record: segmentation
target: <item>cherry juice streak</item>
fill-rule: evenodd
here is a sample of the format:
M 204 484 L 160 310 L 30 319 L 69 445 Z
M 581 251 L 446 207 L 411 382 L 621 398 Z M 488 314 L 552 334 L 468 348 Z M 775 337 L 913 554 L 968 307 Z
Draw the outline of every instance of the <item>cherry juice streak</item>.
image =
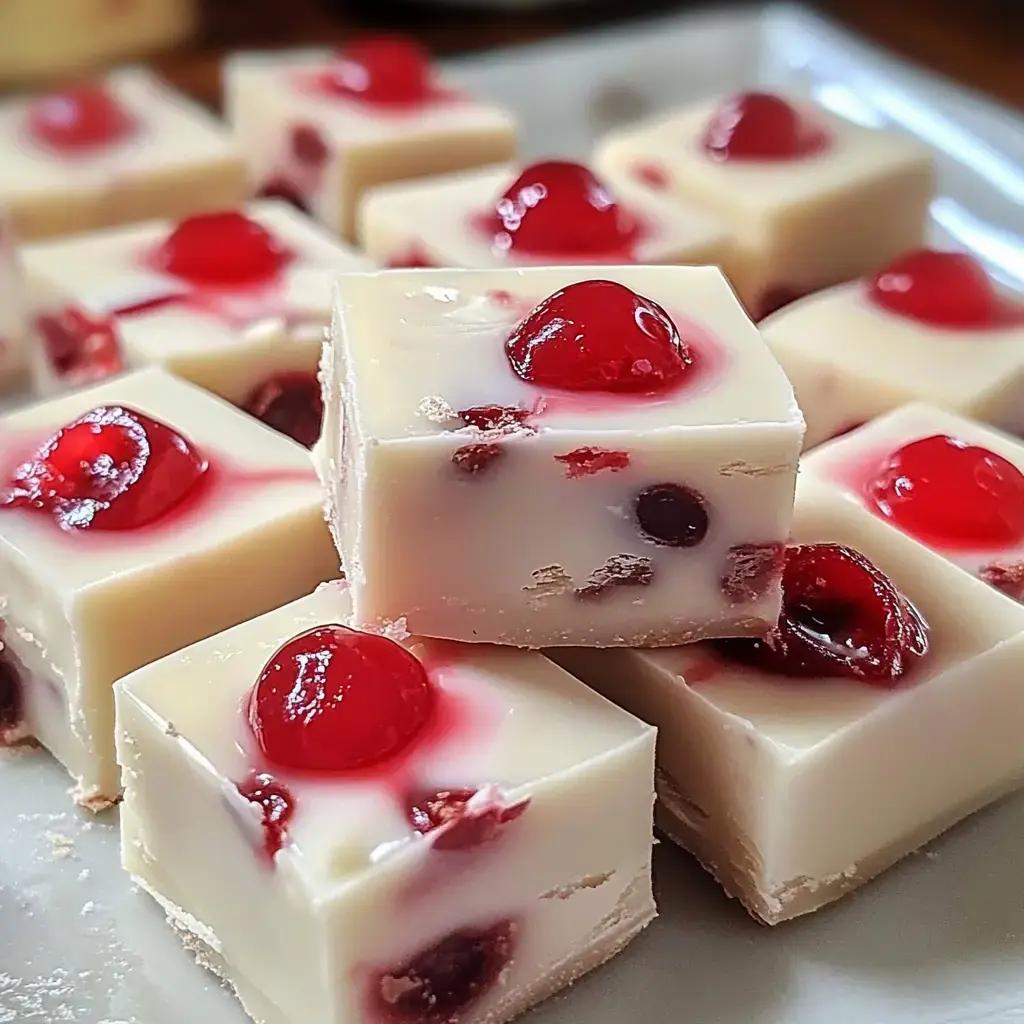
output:
M 722 163 L 756 162 L 763 163 L 789 163 L 821 155 L 832 146 L 831 135 L 823 126 L 812 121 L 801 111 L 781 97 L 765 92 L 744 92 L 728 97 L 719 104 L 706 125 L 702 141 L 703 151 L 709 159 Z

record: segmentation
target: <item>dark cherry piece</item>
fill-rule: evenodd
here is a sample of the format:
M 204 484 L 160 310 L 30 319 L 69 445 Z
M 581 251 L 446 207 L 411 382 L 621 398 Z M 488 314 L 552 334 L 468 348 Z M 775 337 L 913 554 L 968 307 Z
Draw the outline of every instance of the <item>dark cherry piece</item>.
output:
M 627 468 L 630 464 L 629 452 L 591 447 L 582 447 L 561 455 L 556 454 L 553 459 L 564 465 L 566 476 L 571 479 L 598 473 L 605 470 L 615 472 Z
M 433 849 L 438 850 L 462 850 L 477 847 L 496 838 L 503 826 L 520 817 L 528 807 L 528 799 L 507 807 L 490 805 L 473 812 L 468 811 L 466 806 L 477 791 L 470 789 L 452 789 L 427 792 L 417 795 L 410 800 L 407 810 L 408 817 L 415 830 L 424 835 L 442 830 L 434 840 Z
M 111 317 L 94 316 L 79 308 L 71 306 L 53 314 L 40 315 L 35 321 L 48 361 L 55 374 L 60 377 L 74 376 L 81 383 L 102 378 L 122 371 L 124 366 L 116 324 Z
M 334 54 L 325 82 L 334 94 L 376 105 L 389 106 L 415 105 L 431 99 L 436 93 L 433 83 L 431 60 L 426 50 L 413 39 L 400 36 L 381 36 L 353 41 Z
M 526 421 L 531 414 L 530 410 L 512 406 L 484 405 L 458 411 L 457 416 L 468 426 L 472 426 L 482 430 L 510 430 L 525 425 Z
M 693 489 L 673 483 L 663 483 L 648 487 L 639 492 L 634 501 L 635 516 L 644 535 L 658 544 L 675 547 L 692 547 L 701 543 L 706 536 L 709 526 L 709 516 L 703 497 Z
M 455 450 L 452 456 L 452 462 L 459 471 L 466 474 L 473 475 L 489 470 L 504 454 L 504 450 L 501 445 L 494 443 L 480 443 L 461 446 Z
M 822 127 L 808 122 L 802 113 L 782 97 L 762 92 L 744 92 L 731 96 L 722 102 L 707 124 L 703 138 L 703 147 L 706 154 L 716 161 L 768 161 L 777 162 L 799 160 L 823 152 L 830 143 L 829 135 Z
M 199 286 L 230 288 L 262 283 L 275 276 L 292 258 L 292 254 L 263 226 L 240 212 L 232 210 L 195 215 L 182 220 L 156 251 L 154 261 L 159 269 Z
M 284 844 L 288 824 L 295 812 L 294 799 L 286 786 L 270 774 L 254 772 L 242 783 L 237 787 L 242 796 L 251 802 L 259 805 L 262 811 L 262 825 L 264 833 L 264 854 L 271 861 Z
M 989 450 L 946 435 L 934 435 L 908 443 L 885 458 L 874 476 L 865 484 L 864 493 L 874 510 L 904 531 L 933 546 L 984 549 L 1007 547 L 1024 541 L 1024 475 L 1008 460 Z
M 499 248 L 537 257 L 608 254 L 624 252 L 634 245 L 642 232 L 637 220 L 614 201 L 607 189 L 586 166 L 566 161 L 545 161 L 527 167 L 497 202 L 493 219 L 489 224 Z
M 427 726 L 436 706 L 436 692 L 422 664 L 400 644 L 382 636 L 360 632 L 341 625 L 324 625 L 300 634 L 280 647 L 264 667 L 248 699 L 248 721 L 262 754 L 270 763 L 292 769 L 331 773 L 345 773 L 374 767 L 399 755 L 412 744 Z
M 521 321 L 506 340 L 506 354 L 514 371 L 523 379 L 535 385 L 572 391 L 645 394 L 662 393 L 680 384 L 696 361 L 668 314 L 659 304 L 615 282 L 598 280 L 574 283 L 548 297 Z
M 713 641 L 714 646 L 727 657 L 771 673 L 794 677 L 845 677 L 884 687 L 892 687 L 929 648 L 927 625 L 888 577 L 856 550 L 837 544 L 796 545 L 787 549 L 783 578 L 783 607 L 776 633 L 767 641 L 744 639 Z
M 326 163 L 330 155 L 330 149 L 323 135 L 315 125 L 309 124 L 296 124 L 291 129 L 289 136 L 289 144 L 292 155 L 299 163 L 309 167 L 320 168 Z
M 982 567 L 979 573 L 981 579 L 1010 598 L 1020 602 L 1024 602 L 1024 561 L 1011 562 L 1003 561 L 996 561 Z
M 782 543 L 736 544 L 728 550 L 726 567 L 720 582 L 722 593 L 733 603 L 746 603 L 759 600 L 778 582 L 782 574 L 785 561 L 785 547 Z
M 626 554 L 620 554 L 609 557 L 605 564 L 591 573 L 584 585 L 574 591 L 575 596 L 582 600 L 591 600 L 602 597 L 616 588 L 625 586 L 642 587 L 651 585 L 654 580 L 654 570 L 652 560 L 648 558 Z
M 274 374 L 257 386 L 244 401 L 242 408 L 251 415 L 310 449 L 319 438 L 323 414 L 322 394 L 317 375 L 306 371 L 291 371 Z
M 17 726 L 21 723 L 23 715 L 23 697 L 20 677 L 17 670 L 4 651 L 0 642 L 0 741 L 5 732 Z
M 811 293 L 808 289 L 801 289 L 793 287 L 777 286 L 770 289 L 761 296 L 759 307 L 753 319 L 759 321 L 765 319 L 772 314 Z
M 514 920 L 503 920 L 487 928 L 466 928 L 451 933 L 430 948 L 416 955 L 406 962 L 377 976 L 370 991 L 371 1012 L 388 1024 L 453 1024 L 475 1003 L 492 988 L 514 955 L 518 925 Z
M 188 439 L 163 423 L 125 406 L 103 406 L 93 409 L 49 438 L 29 461 L 20 466 L 0 498 L 0 507 L 22 508 L 51 514 L 64 530 L 129 530 L 146 526 L 162 518 L 187 498 L 203 478 L 210 464 Z
M 995 329 L 1024 324 L 1024 304 L 1014 302 L 997 292 L 981 264 L 968 254 L 920 248 L 896 260 L 867 282 L 869 299 L 889 312 L 936 328 L 974 330 Z
M 95 149 L 125 140 L 139 130 L 137 121 L 115 96 L 100 84 L 88 84 L 41 96 L 29 104 L 27 122 L 29 134 L 37 141 L 57 151 L 73 154 Z
M 257 192 L 257 198 L 279 199 L 288 203 L 304 214 L 311 215 L 311 210 L 305 195 L 299 187 L 283 176 L 276 176 L 267 180 Z

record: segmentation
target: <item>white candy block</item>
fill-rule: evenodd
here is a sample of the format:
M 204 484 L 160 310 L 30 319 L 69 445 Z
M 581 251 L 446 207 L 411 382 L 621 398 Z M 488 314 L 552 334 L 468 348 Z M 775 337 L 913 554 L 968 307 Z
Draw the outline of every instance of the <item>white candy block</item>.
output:
M 675 644 L 707 636 L 764 634 L 777 616 L 779 554 L 788 532 L 802 421 L 787 381 L 716 268 L 577 267 L 496 271 L 394 271 L 346 277 L 340 284 L 332 338 L 324 354 L 325 426 L 315 457 L 326 488 L 330 522 L 352 589 L 355 621 L 364 625 L 404 619 L 417 634 L 525 646 Z
M 617 954 L 654 916 L 650 874 L 654 731 L 601 698 L 538 654 L 407 638 L 398 642 L 345 629 L 350 607 L 344 588 L 333 586 L 143 668 L 116 684 L 118 750 L 126 784 L 121 816 L 124 867 L 155 897 L 198 960 L 228 981 L 251 1016 L 264 1024 L 353 1024 L 365 1021 L 502 1024 Z M 270 689 L 283 684 L 310 714 L 286 720 Z M 382 761 L 379 745 L 384 734 L 404 737 Z M 356 748 L 364 759 L 352 768 Z
M 75 799 L 97 811 L 115 800 L 120 789 L 113 747 L 113 681 L 139 666 L 301 595 L 337 574 L 337 559 L 321 515 L 321 495 L 307 452 L 216 398 L 155 368 L 12 413 L 0 421 L 5 463 L 0 486 L 0 731 L 7 741 L 34 736 L 64 764 L 75 781 Z

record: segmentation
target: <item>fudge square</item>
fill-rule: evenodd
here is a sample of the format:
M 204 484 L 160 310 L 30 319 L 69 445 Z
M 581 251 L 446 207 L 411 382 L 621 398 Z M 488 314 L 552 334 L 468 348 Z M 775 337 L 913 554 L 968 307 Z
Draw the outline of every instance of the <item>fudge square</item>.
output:
M 522 646 L 674 644 L 709 636 L 765 634 L 778 616 L 780 555 L 788 530 L 803 423 L 789 384 L 717 269 L 672 267 L 567 267 L 508 270 L 399 270 L 349 275 L 338 284 L 332 337 L 324 352 L 325 425 L 314 456 L 326 488 L 329 519 L 352 591 L 356 624 L 404 623 L 421 635 Z
M 326 234 L 319 226 L 281 200 L 262 200 L 243 208 L 196 215 L 177 222 L 157 221 L 25 246 L 23 257 L 29 277 L 35 343 L 32 348 L 35 389 L 43 394 L 72 388 L 121 370 L 156 364 L 236 404 L 308 445 L 319 433 L 320 397 L 316 374 L 324 333 L 330 318 L 330 292 L 337 273 L 371 267 L 368 261 Z
M 23 269 L 7 219 L 0 210 L 0 394 L 23 389 L 28 384 L 28 374 L 26 340 L 27 323 L 25 305 L 25 285 Z
M 248 1013 L 263 1024 L 346 1024 L 367 1021 L 502 1024 L 617 954 L 655 915 L 651 884 L 654 730 L 621 711 L 535 652 L 368 634 L 346 628 L 351 608 L 342 584 L 327 584 L 316 593 L 142 668 L 116 685 L 118 753 L 126 783 L 121 818 L 123 866 L 155 897 L 198 960 L 230 982 Z
M 430 179 L 384 185 L 367 193 L 359 207 L 359 233 L 365 252 L 383 266 L 446 266 L 475 268 L 579 262 L 716 265 L 722 263 L 730 240 L 721 223 L 700 211 L 625 182 L 613 194 L 585 166 L 567 161 L 543 161 L 521 169 L 504 166 L 466 171 Z
M 0 103 L 0 147 L 5 155 L 0 168 L 0 206 L 6 206 L 18 238 L 25 240 L 56 236 L 157 217 L 174 217 L 242 202 L 248 193 L 245 164 L 227 132 L 209 115 L 142 68 L 126 68 L 113 71 L 102 80 L 31 98 L 12 98 Z
M 808 102 L 765 93 L 744 93 L 705 101 L 611 133 L 596 147 L 594 166 L 615 188 L 623 181 L 641 182 L 651 190 L 698 204 L 724 218 L 735 234 L 735 247 L 723 269 L 756 319 L 794 297 L 869 273 L 923 240 L 935 176 L 929 150 L 898 132 L 858 127 Z
M 255 186 L 265 194 L 286 197 L 306 209 L 343 238 L 353 240 L 358 199 L 366 188 L 388 182 L 496 163 L 514 156 L 517 125 L 507 112 L 451 89 L 439 78 L 428 57 L 414 41 L 388 37 L 356 41 L 334 54 L 318 51 L 237 54 L 227 59 L 224 70 L 224 110 L 248 161 Z
M 337 559 L 321 514 L 321 496 L 308 452 L 206 392 L 153 368 L 10 414 L 0 421 L 4 461 L 0 487 L 0 680 L 2 733 L 8 742 L 32 736 L 50 750 L 73 776 L 77 801 L 96 811 L 116 800 L 119 787 L 113 740 L 113 682 L 129 671 L 206 636 L 310 592 L 319 582 L 337 575 Z
M 773 647 L 757 640 L 725 640 L 660 651 L 558 650 L 556 659 L 612 699 L 659 728 L 658 823 L 666 834 L 691 851 L 752 914 L 770 925 L 815 910 L 860 885 L 978 809 L 1024 783 L 1024 749 L 1020 742 L 1024 695 L 1019 665 L 1024 654 L 1024 609 L 899 533 L 880 526 L 820 483 L 801 474 L 784 577 L 783 613 Z
M 1020 434 L 1024 431 L 1024 301 L 998 291 L 975 258 L 963 253 L 921 249 L 902 255 L 872 277 L 809 296 L 771 316 L 761 324 L 761 333 L 792 381 L 807 422 L 806 447 L 810 447 L 904 403 L 918 399 Z
M 896 529 L 1016 601 L 1024 600 L 1024 444 L 1018 439 L 920 402 L 904 406 L 806 455 L 801 468 L 807 476 L 835 489 L 837 496 L 850 503 L 864 517 L 875 520 L 882 530 Z

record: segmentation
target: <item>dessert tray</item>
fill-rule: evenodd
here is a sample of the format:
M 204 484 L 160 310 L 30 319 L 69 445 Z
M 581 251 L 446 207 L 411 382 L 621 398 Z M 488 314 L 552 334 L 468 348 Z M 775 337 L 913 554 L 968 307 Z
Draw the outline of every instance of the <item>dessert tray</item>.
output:
M 1024 838 L 1024 797 L 983 811 L 843 902 L 772 930 L 756 925 L 685 853 L 665 844 L 655 854 L 660 918 L 621 957 L 525 1019 L 549 1023 L 613 1024 L 625 1019 L 703 1024 L 968 1024 L 1012 1024 L 1024 1021 L 1024 894 L 1019 867 Z M 780 5 L 756 14 L 733 12 L 677 16 L 633 27 L 455 62 L 450 73 L 464 84 L 512 109 L 522 119 L 524 156 L 584 157 L 608 129 L 688 99 L 756 84 L 807 90 L 824 107 L 867 126 L 894 124 L 934 147 L 941 172 L 940 197 L 932 207 L 936 240 L 969 248 L 1006 287 L 1024 292 L 1024 120 L 1011 112 L 902 64 L 799 9 Z M 242 1024 L 247 1018 L 232 996 L 185 952 L 152 900 L 139 893 L 119 867 L 116 812 L 96 818 L 71 808 L 65 772 L 40 751 L 16 748 L 0 760 L 0 1024 Z

